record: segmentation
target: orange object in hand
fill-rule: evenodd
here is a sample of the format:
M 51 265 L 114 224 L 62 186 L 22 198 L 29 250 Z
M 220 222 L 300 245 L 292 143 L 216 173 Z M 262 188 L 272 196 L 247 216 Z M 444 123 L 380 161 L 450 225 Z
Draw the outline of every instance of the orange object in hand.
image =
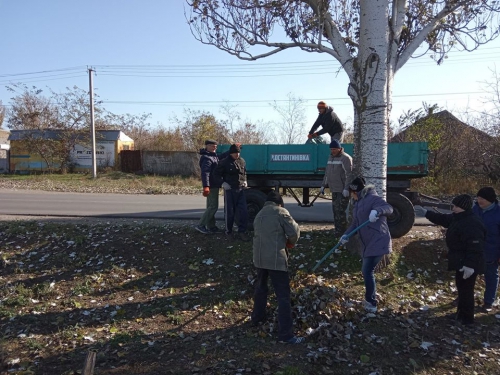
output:
M 295 245 L 287 241 L 286 244 L 286 248 L 289 249 L 293 249 Z
M 210 188 L 208 187 L 204 187 L 203 190 L 203 195 L 204 197 L 208 197 L 208 196 L 210 193 Z

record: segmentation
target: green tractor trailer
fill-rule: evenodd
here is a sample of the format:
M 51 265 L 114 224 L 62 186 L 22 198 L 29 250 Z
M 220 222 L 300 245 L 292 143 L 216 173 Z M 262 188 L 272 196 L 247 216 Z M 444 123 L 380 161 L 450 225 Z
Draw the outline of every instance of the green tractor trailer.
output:
M 246 194 L 250 226 L 258 212 L 263 206 L 268 192 L 273 189 L 281 189 L 295 199 L 300 207 L 312 207 L 319 194 L 311 195 L 310 190 L 320 188 L 323 180 L 326 164 L 330 153 L 329 144 L 311 144 L 292 145 L 243 145 L 240 155 L 246 160 L 248 187 Z M 414 223 L 415 217 L 413 205 L 420 204 L 425 204 L 424 198 L 430 200 L 434 199 L 410 190 L 412 179 L 425 177 L 428 173 L 428 147 L 426 142 L 410 142 L 406 143 L 388 143 L 387 180 L 387 201 L 394 207 L 394 212 L 388 219 L 389 228 L 393 238 L 401 237 L 409 232 Z M 343 144 L 344 151 L 353 156 L 353 144 Z M 218 151 L 222 153 L 229 149 L 229 145 L 220 145 Z M 302 198 L 296 193 L 302 189 Z M 435 200 L 432 206 L 440 206 Z

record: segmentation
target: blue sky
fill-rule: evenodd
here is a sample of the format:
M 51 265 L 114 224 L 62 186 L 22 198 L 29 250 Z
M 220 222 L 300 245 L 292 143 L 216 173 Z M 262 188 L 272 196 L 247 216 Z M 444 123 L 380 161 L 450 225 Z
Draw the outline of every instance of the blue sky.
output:
M 57 0 L 0 0 L 1 23 L 0 100 L 7 106 L 12 96 L 4 87 L 10 82 L 23 82 L 46 90 L 63 91 L 65 87 L 77 86 L 83 89 L 88 89 L 87 66 L 96 66 L 94 86 L 106 109 L 116 113 L 152 113 L 152 123 L 172 124 L 169 120 L 173 115 L 182 116 L 183 108 L 209 111 L 222 118 L 220 107 L 229 101 L 246 118 L 252 121 L 278 121 L 280 116 L 268 105 L 275 100 L 284 104 L 289 93 L 307 100 L 305 115 L 308 128 L 318 115 L 315 106 L 318 100 L 326 100 L 345 122 L 352 122 L 352 106 L 347 94 L 347 78 L 344 72 L 337 73 L 338 63 L 328 55 L 291 50 L 254 62 L 242 61 L 212 46 L 204 45 L 194 39 L 185 20 L 183 0 L 95 0 L 79 1 Z M 491 79 L 490 71 L 500 56 L 500 41 L 495 41 L 472 53 L 454 52 L 440 67 L 427 56 L 411 60 L 395 77 L 392 120 L 396 119 L 405 110 L 419 108 L 424 100 L 457 111 L 468 106 L 479 111 L 481 98 L 485 96 L 481 82 Z

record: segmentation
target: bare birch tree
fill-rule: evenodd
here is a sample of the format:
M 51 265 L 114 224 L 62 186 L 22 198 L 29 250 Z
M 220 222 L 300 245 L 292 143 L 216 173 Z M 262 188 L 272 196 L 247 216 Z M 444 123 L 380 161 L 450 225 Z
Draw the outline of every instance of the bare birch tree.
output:
M 386 187 L 387 139 L 394 76 L 412 56 L 417 57 L 430 51 L 439 65 L 451 49 L 470 51 L 498 36 L 498 16 L 500 9 L 500 2 L 491 0 L 186 0 L 191 12 L 186 15 L 194 37 L 202 43 L 212 45 L 243 60 L 257 60 L 291 48 L 298 48 L 305 51 L 329 54 L 340 63 L 350 81 L 347 90 L 353 104 L 354 114 L 354 161 L 357 171 L 377 186 L 379 193 L 385 194 Z
M 279 132 L 277 136 L 280 142 L 287 144 L 294 144 L 299 143 L 306 133 L 305 114 L 304 116 L 305 109 L 304 107 L 305 103 L 304 99 L 296 96 L 292 93 L 288 93 L 287 97 L 288 99 L 285 104 L 280 104 L 275 101 L 269 105 L 281 116 L 281 120 L 277 122 L 276 126 Z

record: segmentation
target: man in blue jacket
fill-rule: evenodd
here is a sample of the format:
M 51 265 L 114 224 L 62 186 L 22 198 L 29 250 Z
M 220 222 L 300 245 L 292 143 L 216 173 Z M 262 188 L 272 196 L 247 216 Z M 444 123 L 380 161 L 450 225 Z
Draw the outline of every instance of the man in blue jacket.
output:
M 205 140 L 205 148 L 199 150 L 201 155 L 199 163 L 201 171 L 201 177 L 203 188 L 203 196 L 207 198 L 206 205 L 206 209 L 195 229 L 204 234 L 217 233 L 219 230 L 216 225 L 215 215 L 218 209 L 219 203 L 219 191 L 222 184 L 222 180 L 214 175 L 213 173 L 219 162 L 219 156 L 215 153 L 218 145 L 215 140 Z M 220 155 L 221 160 L 230 154 L 227 152 Z
M 477 193 L 477 202 L 473 208 L 474 213 L 481 218 L 486 229 L 486 236 L 484 249 L 485 269 L 485 287 L 483 307 L 486 311 L 491 311 L 493 305 L 496 299 L 496 295 L 499 281 L 498 267 L 500 258 L 500 209 L 495 190 L 491 187 L 483 187 Z

